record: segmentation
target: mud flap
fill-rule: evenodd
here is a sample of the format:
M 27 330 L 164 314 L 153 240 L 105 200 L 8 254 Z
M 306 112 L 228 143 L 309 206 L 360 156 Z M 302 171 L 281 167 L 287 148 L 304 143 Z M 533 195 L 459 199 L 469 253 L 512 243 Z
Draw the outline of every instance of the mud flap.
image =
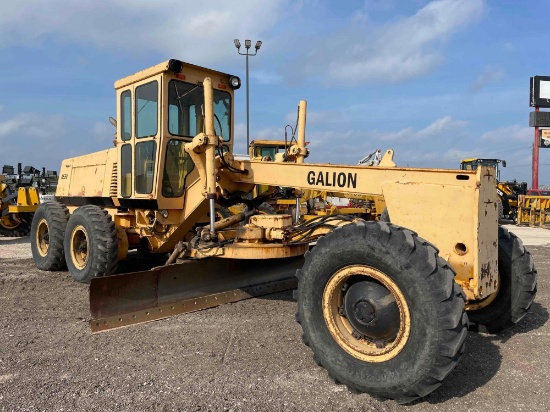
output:
M 191 312 L 241 300 L 295 288 L 297 284 L 295 273 L 304 263 L 303 256 L 285 259 L 239 260 L 214 258 L 159 267 L 148 271 L 129 273 L 92 279 L 90 286 L 90 306 L 91 318 L 90 325 L 93 333 L 160 319 L 179 314 Z

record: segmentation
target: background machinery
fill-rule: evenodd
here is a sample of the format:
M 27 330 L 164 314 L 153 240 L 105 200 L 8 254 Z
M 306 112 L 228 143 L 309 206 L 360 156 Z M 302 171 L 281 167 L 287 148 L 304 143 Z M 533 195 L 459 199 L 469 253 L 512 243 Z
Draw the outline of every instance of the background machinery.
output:
M 280 187 L 271 191 L 263 207 L 264 211 L 266 204 L 270 206 L 273 213 L 286 213 L 294 215 L 298 206 L 301 216 L 306 220 L 321 216 L 340 214 L 346 214 L 358 216 L 366 220 L 376 220 L 386 207 L 383 196 L 348 193 L 342 191 L 298 190 Z M 294 155 L 291 152 L 292 144 L 295 140 L 295 130 L 288 125 L 284 129 L 290 128 L 293 133 L 289 141 L 285 134 L 285 140 L 254 140 L 250 142 L 249 153 L 251 160 L 272 161 L 284 162 L 287 157 Z M 361 159 L 357 164 L 363 166 L 378 166 L 383 159 L 381 149 L 377 150 Z M 393 151 L 389 150 L 384 154 L 385 158 L 383 165 L 396 166 L 393 162 Z M 270 186 L 257 185 L 254 193 L 266 193 Z
M 515 236 L 497 225 L 495 169 L 483 167 L 463 171 L 398 168 L 393 164 L 372 167 L 306 163 L 306 101 L 299 104 L 296 138 L 284 158 L 238 160 L 233 156 L 234 92 L 241 84 L 235 76 L 175 60 L 170 60 L 115 82 L 117 109 L 115 148 L 63 161 L 55 201 L 40 205 L 32 222 L 31 245 L 35 265 L 44 270 L 59 270 L 67 266 L 75 280 L 90 283 L 91 327 L 95 333 L 296 287 L 297 319 L 316 362 L 328 370 L 329 376 L 352 389 L 407 403 L 436 389 L 457 364 L 463 352 L 467 328 L 497 333 L 523 319 L 536 294 L 536 273 L 529 253 Z M 266 197 L 250 195 L 258 185 L 306 190 L 337 191 L 360 195 L 383 196 L 392 222 L 368 221 L 349 215 L 321 216 L 301 222 L 296 215 L 260 214 L 257 209 Z M 153 254 L 171 253 L 165 264 L 152 270 L 111 276 L 130 250 L 144 247 Z M 216 221 L 216 207 L 228 207 L 245 202 L 247 211 Z
M 21 163 L 18 163 L 17 172 L 13 166 L 4 165 L 0 177 L 0 235 L 14 237 L 26 236 L 29 233 L 33 214 L 40 202 L 53 200 L 57 182 L 57 172 L 53 171 L 46 171 L 44 167 L 41 172 L 37 169 L 31 166 L 27 166 L 23 168 Z
M 500 181 L 500 175 L 499 164 L 506 168 L 506 161 L 499 159 L 470 158 L 468 159 L 463 159 L 460 164 L 461 170 L 475 170 L 480 166 L 485 166 L 492 167 L 496 170 L 497 182 L 497 187 L 499 219 L 508 219 L 516 222 L 518 213 L 519 199 L 519 195 L 525 195 L 527 191 L 527 182 L 507 181 Z

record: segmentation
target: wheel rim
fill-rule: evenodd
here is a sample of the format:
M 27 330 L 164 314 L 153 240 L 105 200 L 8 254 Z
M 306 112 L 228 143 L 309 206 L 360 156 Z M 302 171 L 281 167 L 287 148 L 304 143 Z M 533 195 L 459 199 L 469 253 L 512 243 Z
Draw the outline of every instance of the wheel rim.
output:
M 48 253 L 50 237 L 49 236 L 49 227 L 46 219 L 42 219 L 37 223 L 36 237 L 36 241 L 37 249 L 39 253 L 44 258 Z
M 9 216 L 2 217 L 0 220 L 0 226 L 5 229 L 12 230 L 17 228 L 21 223 L 20 221 L 16 221 L 13 219 L 8 215 Z
M 331 276 L 325 287 L 323 294 L 323 315 L 330 333 L 341 348 L 354 357 L 366 362 L 383 362 L 391 359 L 398 355 L 404 347 L 410 334 L 411 324 L 409 308 L 404 296 L 399 288 L 391 278 L 382 272 L 369 266 L 355 265 L 344 267 Z
M 77 225 L 73 230 L 71 234 L 71 255 L 72 261 L 75 267 L 79 270 L 84 269 L 88 261 L 88 237 L 86 229 L 81 225 Z

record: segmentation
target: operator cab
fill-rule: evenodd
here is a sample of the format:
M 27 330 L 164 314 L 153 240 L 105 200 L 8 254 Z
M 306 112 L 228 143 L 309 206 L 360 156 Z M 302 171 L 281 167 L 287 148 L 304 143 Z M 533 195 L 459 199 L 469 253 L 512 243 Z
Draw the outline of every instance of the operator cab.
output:
M 474 158 L 465 159 L 461 160 L 460 166 L 460 170 L 471 170 L 475 171 L 480 166 L 486 166 L 493 167 L 496 171 L 496 177 L 497 181 L 500 181 L 500 175 L 499 164 L 502 163 L 502 167 L 506 167 L 506 161 L 499 159 L 486 159 Z
M 184 144 L 192 141 L 195 136 L 204 131 L 204 95 L 203 82 L 205 77 L 211 77 L 214 90 L 214 105 L 215 131 L 217 135 L 222 136 L 225 148 L 220 146 L 219 150 L 231 150 L 233 145 L 233 118 L 234 106 L 233 97 L 234 91 L 240 87 L 240 79 L 234 76 L 173 59 L 117 81 L 114 86 L 117 94 L 117 139 L 119 176 L 118 181 L 118 198 L 122 207 L 159 207 L 161 202 L 165 208 L 177 207 L 175 201 L 184 196 L 185 188 L 195 180 L 194 175 L 188 179 L 194 168 L 194 164 L 184 149 Z

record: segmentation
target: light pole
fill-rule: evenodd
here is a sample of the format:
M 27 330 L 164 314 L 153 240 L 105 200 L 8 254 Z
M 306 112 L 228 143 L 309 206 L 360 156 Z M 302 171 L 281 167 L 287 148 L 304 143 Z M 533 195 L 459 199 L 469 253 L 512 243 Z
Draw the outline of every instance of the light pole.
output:
M 245 40 L 245 45 L 246 53 L 241 53 L 240 50 L 241 44 L 238 39 L 234 39 L 234 44 L 237 49 L 239 54 L 246 56 L 246 107 L 247 129 L 247 150 L 248 152 L 250 143 L 249 134 L 249 81 L 248 56 L 255 56 L 262 45 L 262 41 L 257 41 L 255 45 L 255 50 L 254 54 L 250 54 L 249 50 L 251 47 L 251 40 Z

